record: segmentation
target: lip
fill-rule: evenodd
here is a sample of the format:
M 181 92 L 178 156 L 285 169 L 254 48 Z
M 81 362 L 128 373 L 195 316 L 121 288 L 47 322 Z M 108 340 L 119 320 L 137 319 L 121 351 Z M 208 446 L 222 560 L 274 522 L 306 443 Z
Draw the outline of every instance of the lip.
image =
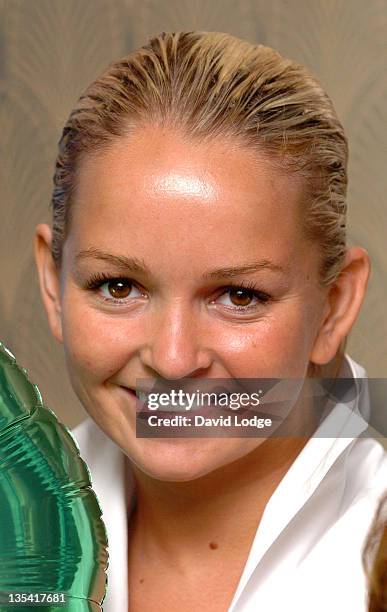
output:
M 184 408 L 180 409 L 170 410 L 169 407 L 161 408 L 160 407 L 154 411 L 149 409 L 148 404 L 143 402 L 137 397 L 135 389 L 129 387 L 121 386 L 122 389 L 127 392 L 133 401 L 135 402 L 136 412 L 143 414 L 158 414 L 166 418 L 171 418 L 179 414 L 189 415 L 195 412 L 204 416 L 225 416 L 236 413 L 243 414 L 255 414 L 260 418 L 270 418 L 275 422 L 282 421 L 282 418 L 276 415 L 259 411 L 243 410 L 243 409 L 235 411 L 223 406 L 216 406 L 212 404 L 207 406 L 202 406 L 198 409 L 193 407 L 193 410 L 188 411 Z M 223 387 L 221 390 L 218 386 L 208 393 L 216 391 L 218 395 L 227 391 Z M 147 389 L 142 392 L 147 393 Z
M 136 389 L 129 387 L 121 386 L 122 389 L 127 392 L 136 404 L 136 412 L 144 412 L 151 413 L 156 412 L 148 408 L 148 403 L 141 400 L 137 395 L 136 391 L 141 392 L 145 394 L 149 394 L 150 390 L 137 387 Z M 157 412 L 163 413 L 163 416 L 180 414 L 187 414 L 187 411 L 185 407 L 177 407 L 171 410 L 169 406 L 164 407 L 158 407 Z M 212 411 L 217 410 L 218 412 L 222 412 L 222 408 L 212 404 L 208 406 L 202 406 L 200 409 L 201 412 Z M 207 392 L 210 393 L 215 393 L 218 395 L 221 393 L 225 393 L 229 394 L 226 389 L 217 388 Z M 168 393 L 165 389 L 163 392 L 157 390 L 156 393 Z M 188 394 L 190 391 L 183 391 Z M 153 388 L 151 393 L 154 393 Z
M 190 394 L 198 392 L 220 395 L 220 394 L 225 394 L 229 395 L 235 392 L 240 392 L 240 388 L 231 388 L 224 385 L 218 385 L 211 388 L 201 387 L 202 383 L 197 383 L 195 387 L 181 385 L 177 387 L 170 385 L 171 386 L 159 385 L 155 380 L 147 386 L 141 385 L 137 385 L 134 387 L 130 387 L 123 385 L 119 385 L 123 388 L 133 392 L 133 393 L 140 392 L 145 394 L 154 393 L 160 394 L 167 393 L 171 393 L 171 391 L 178 391 L 182 390 L 185 394 Z
M 145 405 L 143 401 L 139 398 L 138 393 L 141 393 L 145 395 L 153 394 L 155 393 L 159 395 L 163 394 L 167 394 L 176 389 L 170 388 L 157 388 L 156 386 L 148 388 L 141 387 L 141 386 L 134 388 L 121 385 L 121 387 L 130 393 L 140 404 Z M 217 396 L 221 395 L 225 395 L 229 396 L 234 392 L 229 389 L 223 386 L 218 386 L 211 389 L 206 389 L 201 391 L 197 388 L 193 389 L 184 389 L 180 387 L 184 394 L 192 395 L 199 391 L 210 395 L 214 394 Z
M 160 413 L 164 416 L 170 415 L 173 416 L 177 414 L 186 414 L 187 412 L 185 408 L 178 408 L 174 410 L 169 410 L 168 407 L 160 407 L 156 410 L 152 410 L 148 407 L 148 403 L 141 400 L 137 395 L 135 389 L 128 387 L 121 386 L 122 389 L 128 393 L 131 399 L 135 402 L 136 412 L 143 413 L 152 414 L 156 412 Z M 149 390 L 136 389 L 137 391 L 141 391 L 144 393 L 149 393 Z
M 135 403 L 137 413 L 138 412 L 143 412 L 148 411 L 147 405 L 143 402 L 137 397 L 135 389 L 128 387 L 122 386 L 121 384 L 120 388 L 124 390 Z

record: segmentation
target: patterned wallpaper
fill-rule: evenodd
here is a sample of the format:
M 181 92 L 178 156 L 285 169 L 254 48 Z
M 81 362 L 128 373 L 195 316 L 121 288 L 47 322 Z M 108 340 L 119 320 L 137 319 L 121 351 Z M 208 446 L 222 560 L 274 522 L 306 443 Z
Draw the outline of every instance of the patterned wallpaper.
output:
M 32 380 L 38 384 L 48 404 L 70 428 L 84 418 L 85 414 L 67 380 L 62 349 L 50 335 L 39 293 L 32 250 L 32 240 L 36 223 L 49 221 L 49 204 L 56 145 L 63 123 L 80 92 L 114 59 L 143 44 L 151 35 L 170 30 L 219 30 L 275 47 L 282 53 L 308 66 L 319 79 L 332 98 L 347 131 L 350 143 L 349 242 L 364 245 L 371 254 L 373 270 L 368 293 L 361 315 L 349 341 L 349 353 L 366 367 L 371 376 L 387 376 L 387 320 L 384 313 L 387 300 L 387 258 L 386 247 L 387 209 L 386 135 L 387 117 L 387 74 L 386 70 L 387 0 L 277 0 L 128 0 L 0 0 L 0 70 L 2 173 L 0 240 L 2 282 L 0 288 L 0 338 L 14 351 L 20 364 L 28 368 Z

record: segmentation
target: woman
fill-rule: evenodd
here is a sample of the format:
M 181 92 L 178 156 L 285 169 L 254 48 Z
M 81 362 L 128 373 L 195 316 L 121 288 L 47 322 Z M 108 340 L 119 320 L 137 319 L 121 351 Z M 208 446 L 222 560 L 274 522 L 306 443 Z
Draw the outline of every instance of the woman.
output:
M 357 317 L 365 293 L 370 265 L 365 249 L 345 246 L 347 140 L 329 99 L 306 70 L 262 45 L 253 45 L 222 33 L 162 33 L 115 64 L 90 86 L 72 112 L 63 132 L 54 180 L 52 229 L 44 223 L 36 227 L 35 250 L 42 296 L 53 336 L 63 344 L 72 386 L 91 417 L 74 431 L 102 504 L 110 545 L 109 582 L 105 610 L 155 611 L 294 610 L 365 610 L 365 583 L 361 565 L 361 546 L 387 475 L 385 452 L 376 441 L 355 439 L 366 426 L 359 415 L 369 409 L 360 384 L 353 403 L 337 401 L 321 425 L 310 410 L 301 420 L 305 428 L 287 436 L 136 438 L 136 390 L 140 378 L 154 382 L 254 379 L 309 380 L 315 376 L 362 378 L 365 371 L 342 352 L 346 338 Z M 292 398 L 291 414 L 300 417 L 301 393 Z

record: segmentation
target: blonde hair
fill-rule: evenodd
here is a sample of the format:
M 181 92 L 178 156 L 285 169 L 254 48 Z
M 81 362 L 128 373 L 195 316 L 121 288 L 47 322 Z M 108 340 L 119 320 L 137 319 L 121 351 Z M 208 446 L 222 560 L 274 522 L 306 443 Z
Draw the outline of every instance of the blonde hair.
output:
M 379 502 L 377 510 L 366 540 L 362 555 L 363 566 L 368 580 L 368 612 L 382 612 L 387 610 L 387 494 Z

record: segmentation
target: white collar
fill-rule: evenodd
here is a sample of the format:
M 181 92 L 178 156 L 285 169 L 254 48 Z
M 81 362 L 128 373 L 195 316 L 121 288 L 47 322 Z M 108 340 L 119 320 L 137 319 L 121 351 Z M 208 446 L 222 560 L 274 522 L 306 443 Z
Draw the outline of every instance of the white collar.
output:
M 291 521 L 312 496 L 336 461 L 359 435 L 367 428 L 367 422 L 363 419 L 362 414 L 369 414 L 367 379 L 366 371 L 346 354 L 339 375 L 343 378 L 355 378 L 357 392 L 352 403 L 346 404 L 337 403 L 330 413 L 307 443 L 295 460 L 279 484 L 266 505 L 244 569 L 228 612 L 232 612 L 255 570 L 279 535 L 285 530 Z M 302 556 L 304 552 L 301 548 L 294 546 L 295 554 Z M 320 516 L 320 530 L 324 527 Z
M 363 385 L 354 401 L 353 407 L 338 403 L 313 437 L 309 440 L 280 483 L 267 504 L 251 548 L 249 556 L 229 610 L 232 611 L 257 566 L 276 539 L 305 504 L 320 484 L 338 458 L 358 435 L 368 427 L 362 415 L 367 418 L 369 414 L 369 400 L 367 388 Z M 92 485 L 101 506 L 109 543 L 109 557 L 107 594 L 103 605 L 106 612 L 121 612 L 128 609 L 128 572 L 127 565 L 128 551 L 127 514 L 125 482 L 125 456 L 120 449 L 95 423 L 91 418 L 87 418 L 72 431 L 79 447 L 81 456 L 85 461 L 91 474 Z M 346 354 L 340 376 L 358 379 L 366 378 L 365 370 Z M 329 425 L 330 436 L 336 431 L 335 437 L 324 437 L 324 428 Z

